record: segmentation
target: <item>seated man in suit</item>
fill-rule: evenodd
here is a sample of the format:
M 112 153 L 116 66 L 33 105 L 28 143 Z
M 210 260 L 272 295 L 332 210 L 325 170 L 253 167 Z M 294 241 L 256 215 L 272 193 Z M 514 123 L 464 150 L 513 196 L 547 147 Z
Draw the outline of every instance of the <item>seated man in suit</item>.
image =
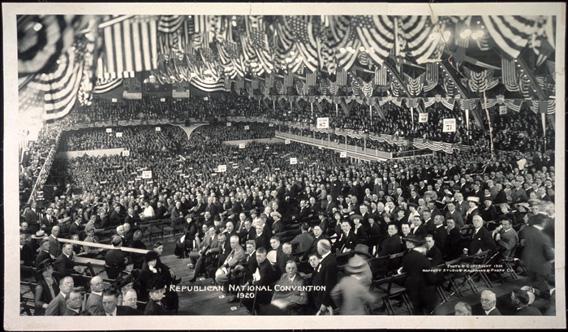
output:
M 136 315 L 138 314 L 136 310 L 129 306 L 117 306 L 118 300 L 117 295 L 115 291 L 111 289 L 103 291 L 102 303 L 104 310 L 104 316 L 111 316 Z M 135 293 L 134 289 L 131 291 Z
M 233 270 L 238 264 L 242 264 L 245 259 L 245 250 L 241 247 L 239 237 L 238 235 L 232 235 L 229 241 L 231 250 L 228 255 L 217 270 L 215 274 L 215 281 L 219 284 L 224 284 L 229 282 Z
M 276 283 L 274 287 L 275 291 L 272 298 L 271 304 L 284 311 L 296 309 L 307 303 L 307 293 L 300 288 L 304 285 L 304 280 L 297 272 L 297 264 L 292 260 L 288 260 L 285 267 L 286 273 L 282 275 L 280 279 Z
M 138 304 L 137 299 L 138 299 L 136 291 L 132 288 L 122 292 L 122 306 L 127 307 L 132 309 L 131 314 L 135 315 L 139 315 L 138 308 Z M 131 310 L 123 308 L 122 311 L 127 312 Z
M 69 294 L 69 295 L 66 299 L 66 308 L 63 315 L 66 316 L 78 316 L 82 314 L 81 309 L 82 300 L 82 296 L 80 292 L 78 291 L 72 290 Z
M 497 316 L 501 315 L 500 311 L 496 308 L 497 299 L 496 295 L 493 291 L 486 289 L 481 292 L 480 299 L 481 306 L 483 310 L 482 316 L 483 315 L 491 316 L 495 315 Z
M 63 247 L 62 252 L 55 260 L 53 264 L 55 273 L 53 274 L 58 278 L 62 278 L 63 276 L 67 276 L 78 273 L 84 273 L 84 267 L 76 266 L 73 260 L 74 253 L 73 250 L 73 245 L 69 243 L 65 243 Z M 75 278 L 75 284 L 79 284 L 80 280 Z
M 467 252 L 471 255 L 475 255 L 481 252 L 488 250 L 493 250 L 497 248 L 491 234 L 484 226 L 484 221 L 480 215 L 473 215 L 472 220 L 474 227 L 474 233 Z
M 72 277 L 68 276 L 60 279 L 59 286 L 60 292 L 48 305 L 45 311 L 45 316 L 60 316 L 64 315 L 66 307 L 66 299 L 71 291 L 74 287 L 74 282 Z
M 102 295 L 104 288 L 103 280 L 100 276 L 96 276 L 90 279 L 90 288 L 91 292 L 86 295 L 86 301 L 83 310 L 86 314 L 94 316 L 102 315 L 104 314 L 104 310 L 102 302 Z

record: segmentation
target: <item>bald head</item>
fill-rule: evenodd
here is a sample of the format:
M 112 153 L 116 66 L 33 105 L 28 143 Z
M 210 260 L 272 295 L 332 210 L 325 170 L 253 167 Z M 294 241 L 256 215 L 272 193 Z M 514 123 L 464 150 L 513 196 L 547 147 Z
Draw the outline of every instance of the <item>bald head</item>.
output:
M 100 276 L 94 276 L 90 281 L 90 288 L 92 292 L 98 292 L 96 293 L 102 292 L 104 287 L 103 280 Z

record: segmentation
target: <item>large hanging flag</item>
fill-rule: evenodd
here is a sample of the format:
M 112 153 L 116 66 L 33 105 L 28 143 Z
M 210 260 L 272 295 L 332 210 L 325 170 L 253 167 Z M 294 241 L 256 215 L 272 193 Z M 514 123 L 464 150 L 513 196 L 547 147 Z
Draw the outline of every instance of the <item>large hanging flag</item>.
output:
M 356 30 L 359 39 L 365 49 L 365 53 L 377 64 L 382 64 L 387 57 L 394 44 L 394 21 L 393 17 L 384 15 L 378 16 L 357 15 L 352 17 L 351 23 Z
M 158 22 L 158 30 L 159 32 L 170 33 L 176 32 L 183 24 L 184 22 L 185 16 L 175 15 L 161 15 Z
M 481 16 L 483 23 L 497 47 L 509 57 L 513 59 L 517 58 L 522 50 L 528 43 L 532 35 L 537 31 L 537 16 L 503 16 Z
M 406 49 L 418 64 L 440 60 L 441 55 L 441 48 L 445 43 L 440 24 L 434 24 L 430 16 L 402 16 L 401 21 L 402 35 L 405 41 L 405 45 Z
M 64 51 L 74 42 L 74 27 L 80 26 L 82 16 L 64 15 L 20 15 L 17 17 L 18 53 L 18 73 L 21 75 L 26 75 L 45 72 L 49 71 L 55 67 L 55 63 Z
M 130 76 L 134 72 L 150 71 L 157 68 L 158 49 L 157 44 L 157 23 L 155 18 L 151 16 L 140 16 L 135 18 L 128 18 L 110 25 L 101 24 L 103 30 L 104 44 L 103 62 L 105 69 L 102 75 L 114 78 L 122 78 L 126 76 Z

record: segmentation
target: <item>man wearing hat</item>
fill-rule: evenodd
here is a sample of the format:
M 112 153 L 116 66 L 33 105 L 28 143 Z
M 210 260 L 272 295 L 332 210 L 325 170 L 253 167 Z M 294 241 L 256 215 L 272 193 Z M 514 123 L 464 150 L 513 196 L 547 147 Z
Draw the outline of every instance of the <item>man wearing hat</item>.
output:
M 36 257 L 35 262 L 35 266 L 38 267 L 40 263 L 45 261 L 48 260 L 52 260 L 55 258 L 50 255 L 49 251 L 49 247 L 50 245 L 49 240 L 46 236 L 41 239 L 40 245 L 38 249 L 39 252 Z M 37 232 L 43 232 L 41 230 Z
M 372 256 L 369 252 L 369 247 L 364 244 L 357 244 L 353 251 L 353 256 L 359 256 L 367 262 Z M 360 275 L 361 282 L 367 287 L 370 286 L 373 278 L 372 276 L 372 272 L 368 263 L 364 265 Z
M 349 216 L 353 223 L 353 230 L 354 240 L 356 244 L 361 244 L 368 245 L 369 241 L 369 236 L 368 229 L 362 222 L 363 220 L 361 215 L 357 214 L 352 214 L 354 215 Z
M 377 300 L 374 295 L 369 291 L 369 286 L 365 281 L 364 275 L 369 267 L 367 262 L 361 256 L 357 254 L 350 258 L 344 270 L 349 274 L 342 278 L 338 284 L 331 290 L 330 295 L 334 302 L 340 309 L 340 315 L 365 315 L 370 313 L 369 306 Z
M 408 252 L 403 258 L 401 270 L 408 274 L 404 284 L 406 291 L 414 307 L 414 314 L 418 315 L 429 314 L 435 309 L 437 297 L 434 284 L 435 282 L 435 277 L 433 273 L 427 272 L 432 266 L 430 262 L 423 253 L 424 239 L 410 235 L 404 239 Z
M 537 295 L 547 299 L 550 297 L 549 289 L 547 281 L 551 273 L 553 272 L 551 263 L 554 259 L 554 252 L 551 239 L 543 232 L 544 227 L 549 219 L 546 215 L 539 213 L 529 218 L 529 226 L 524 229 L 522 233 L 522 237 L 521 241 L 523 248 L 521 259 L 525 265 L 531 285 L 537 290 Z
M 273 211 L 270 215 L 273 221 L 271 227 L 271 235 L 276 235 L 283 231 L 284 229 L 282 222 L 281 223 L 282 216 L 279 212 Z
M 473 215 L 474 216 L 479 214 L 479 210 L 478 208 L 480 200 L 479 197 L 471 196 L 468 199 L 469 208 L 465 211 L 465 215 L 464 219 L 466 224 L 472 224 Z
M 166 289 L 166 285 L 158 277 L 154 282 L 149 290 L 149 299 L 144 310 L 144 315 L 165 315 L 166 311 L 161 301 L 165 296 Z

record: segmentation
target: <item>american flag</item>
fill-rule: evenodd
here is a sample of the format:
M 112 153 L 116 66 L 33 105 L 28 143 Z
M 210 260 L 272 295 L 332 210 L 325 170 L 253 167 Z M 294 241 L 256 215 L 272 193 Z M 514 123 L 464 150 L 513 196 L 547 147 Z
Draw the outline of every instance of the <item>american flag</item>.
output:
M 368 55 L 372 59 L 377 63 L 381 64 L 389 55 L 390 50 L 393 48 L 394 42 L 394 20 L 392 16 L 380 15 L 382 16 L 369 16 L 357 15 L 352 17 L 351 22 L 352 27 L 354 27 L 359 40 L 360 40 Z M 363 58 L 363 62 L 368 61 L 364 56 Z
M 161 15 L 158 22 L 158 31 L 160 32 L 167 33 L 171 33 L 175 32 L 182 26 L 184 22 L 185 16 L 175 15 Z
M 374 82 L 376 86 L 387 86 L 388 84 L 388 79 L 386 66 L 381 66 L 379 69 L 379 67 L 375 69 Z
M 284 76 L 284 86 L 287 87 L 293 87 L 294 85 L 294 77 L 293 73 L 290 72 Z
M 306 75 L 306 84 L 309 86 L 316 86 L 317 74 L 316 72 L 311 72 Z
M 140 19 L 127 19 L 103 28 L 104 43 L 103 64 L 105 69 L 102 76 L 123 77 L 130 72 L 150 71 L 157 68 L 158 49 L 157 42 L 157 24 L 155 18 L 141 16 Z
M 348 75 L 346 70 L 345 69 L 341 69 L 343 70 L 338 71 L 336 77 L 336 84 L 339 86 L 343 86 L 347 85 L 347 79 Z

